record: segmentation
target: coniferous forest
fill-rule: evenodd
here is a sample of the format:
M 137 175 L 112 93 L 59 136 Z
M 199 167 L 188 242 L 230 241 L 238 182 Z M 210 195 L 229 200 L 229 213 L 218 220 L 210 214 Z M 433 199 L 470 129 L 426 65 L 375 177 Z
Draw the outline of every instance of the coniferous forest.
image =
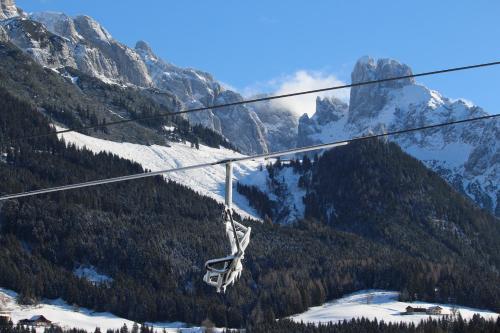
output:
M 242 279 L 222 296 L 202 282 L 204 260 L 228 254 L 224 229 L 220 220 L 222 206 L 180 184 L 166 181 L 159 177 L 9 201 L 0 204 L 0 286 L 20 292 L 19 301 L 29 304 L 44 298 L 62 298 L 69 303 L 101 311 L 109 311 L 136 321 L 181 321 L 197 324 L 208 318 L 220 327 L 253 327 L 254 331 L 284 331 L 290 323 L 276 320 L 356 290 L 371 288 L 399 290 L 409 299 L 445 302 L 452 298 L 462 304 L 500 311 L 500 244 L 500 222 L 451 189 L 442 179 L 393 144 L 373 141 L 350 145 L 328 152 L 314 162 L 307 159 L 291 164 L 302 176 L 299 184 L 306 190 L 306 218 L 290 226 L 244 221 L 253 228 L 251 244 L 247 250 Z M 26 95 L 0 85 L 0 195 L 4 194 L 141 172 L 141 166 L 106 153 L 95 154 L 60 141 L 54 136 L 19 141 L 12 139 L 52 131 L 48 115 Z M 75 276 L 73 270 L 82 265 L 90 265 L 113 279 L 110 283 L 96 285 Z M 272 217 L 273 205 L 258 192 L 246 189 L 259 203 L 260 210 Z M 269 167 L 270 173 L 278 178 L 280 168 L 289 167 L 278 164 Z M 296 331 L 320 332 L 323 328 L 297 326 Z M 201 139 L 205 135 L 220 144 L 210 133 L 199 130 Z M 483 323 L 485 329 L 494 329 L 498 323 Z M 361 322 L 352 327 L 381 324 Z M 381 332 L 398 329 L 382 327 Z
M 429 319 L 418 324 L 392 323 L 386 323 L 377 320 L 371 321 L 363 318 L 334 324 L 334 323 L 317 325 L 297 323 L 285 320 L 262 324 L 247 329 L 249 333 L 331 333 L 371 332 L 378 333 L 398 333 L 402 332 L 421 333 L 440 333 L 444 332 L 455 333 L 474 333 L 478 332 L 487 333 L 495 333 L 500 332 L 500 319 L 496 321 L 488 321 L 478 315 L 469 321 L 465 321 L 460 317 L 454 321 Z

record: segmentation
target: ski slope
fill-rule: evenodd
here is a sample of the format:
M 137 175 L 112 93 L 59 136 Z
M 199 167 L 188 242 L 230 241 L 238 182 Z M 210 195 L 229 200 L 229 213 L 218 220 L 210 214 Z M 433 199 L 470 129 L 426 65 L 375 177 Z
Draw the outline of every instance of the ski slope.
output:
M 222 148 L 218 149 L 202 145 L 198 149 L 192 148 L 190 143 L 179 143 L 175 142 L 169 143 L 170 147 L 155 145 L 148 146 L 124 142 L 117 142 L 100 139 L 74 132 L 58 135 L 68 143 L 74 144 L 79 148 L 85 148 L 96 153 L 103 152 L 112 153 L 122 158 L 139 163 L 145 169 L 156 171 L 169 169 L 211 162 L 238 157 L 245 156 L 229 149 Z M 189 187 L 200 194 L 214 199 L 219 202 L 224 203 L 225 165 L 218 165 L 204 168 L 181 172 L 177 172 L 165 174 L 165 178 Z M 233 191 L 234 208 L 241 216 L 259 219 L 257 212 L 250 206 L 248 200 L 237 192 Z M 249 161 L 247 162 L 234 164 L 233 173 L 234 180 L 245 178 L 259 170 L 261 162 Z M 64 130 L 60 127 L 55 127 L 59 130 Z
M 23 319 L 29 319 L 34 316 L 38 315 L 42 315 L 60 327 L 69 329 L 76 328 L 85 330 L 90 333 L 94 332 L 97 326 L 103 332 L 109 329 L 119 329 L 125 325 L 130 329 L 134 325 L 133 321 L 118 317 L 108 312 L 101 313 L 97 313 L 85 308 L 76 309 L 60 299 L 56 300 L 45 300 L 37 306 L 22 306 L 16 303 L 17 294 L 15 292 L 0 288 L 0 307 L 9 313 L 14 324 Z M 193 333 L 204 332 L 203 328 L 197 327 L 189 327 L 184 323 L 176 322 L 170 323 L 146 323 L 149 327 L 154 327 L 156 332 L 161 333 L 165 332 L 168 333 L 178 332 L 183 333 Z M 40 333 L 45 330 L 39 327 L 36 332 Z M 224 329 L 215 329 L 214 332 L 222 332 Z
M 427 308 L 438 305 L 443 308 L 443 315 L 449 315 L 452 305 L 448 304 L 437 304 L 421 302 L 402 302 L 398 301 L 399 292 L 390 291 L 369 290 L 364 290 L 343 297 L 337 300 L 323 304 L 323 305 L 311 308 L 305 312 L 288 318 L 296 322 L 313 323 L 317 324 L 321 323 L 336 322 L 364 317 L 371 320 L 375 319 L 387 322 L 392 322 L 418 323 L 429 318 L 428 314 L 414 315 L 400 315 L 405 311 L 407 306 Z M 489 311 L 476 309 L 460 306 L 456 306 L 463 318 L 467 320 L 477 313 L 486 319 L 497 319 L 500 314 Z M 431 316 L 438 319 L 441 316 Z

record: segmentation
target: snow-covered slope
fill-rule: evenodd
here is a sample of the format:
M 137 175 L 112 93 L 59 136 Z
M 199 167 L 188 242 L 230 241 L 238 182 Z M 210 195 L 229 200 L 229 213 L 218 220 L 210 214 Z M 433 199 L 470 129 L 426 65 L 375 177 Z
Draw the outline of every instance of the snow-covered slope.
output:
M 292 321 L 316 324 L 320 323 L 337 322 L 354 318 L 363 318 L 382 320 L 386 322 L 411 322 L 416 323 L 429 318 L 429 315 L 400 315 L 408 306 L 429 308 L 438 305 L 443 308 L 443 315 L 450 315 L 452 307 L 456 309 L 464 319 L 471 319 L 473 315 L 477 313 L 486 319 L 496 319 L 500 314 L 489 311 L 447 304 L 439 304 L 419 302 L 398 302 L 398 293 L 392 291 L 366 290 L 351 294 L 323 305 L 311 308 L 306 312 L 289 317 Z M 74 307 L 61 300 L 45 300 L 37 306 L 22 306 L 16 303 L 17 293 L 0 288 L 0 305 L 11 317 L 15 324 L 22 319 L 30 318 L 37 315 L 42 315 L 63 328 L 78 328 L 93 332 L 97 326 L 103 331 L 110 329 L 120 329 L 125 324 L 129 329 L 133 326 L 134 322 L 114 315 L 110 313 L 97 313 L 87 309 Z M 149 326 L 155 327 L 157 332 L 162 332 L 164 328 L 166 332 L 204 332 L 200 327 L 188 327 L 185 323 L 177 322 L 170 323 L 145 323 Z M 216 329 L 220 333 L 223 329 Z
M 239 183 L 249 186 L 254 186 L 264 193 L 266 193 L 270 200 L 274 201 L 277 205 L 273 222 L 279 223 L 285 225 L 294 223 L 304 217 L 305 209 L 305 205 L 303 201 L 306 191 L 298 186 L 299 182 L 300 174 L 294 172 L 293 168 L 286 166 L 279 170 L 271 178 L 266 168 L 261 171 L 257 169 L 239 178 Z
M 476 309 L 448 304 L 438 304 L 419 302 L 402 302 L 398 301 L 399 293 L 391 291 L 369 290 L 359 291 L 323 305 L 311 308 L 305 312 L 288 318 L 296 322 L 313 323 L 317 324 L 319 323 L 338 322 L 363 317 L 371 320 L 376 319 L 380 321 L 399 323 L 397 322 L 418 323 L 429 318 L 428 314 L 410 315 L 402 315 L 401 313 L 406 311 L 407 306 L 428 308 L 434 306 L 440 306 L 443 310 L 442 315 L 450 315 L 452 307 L 459 311 L 464 319 L 471 319 L 473 315 L 477 313 L 486 319 L 491 319 L 496 320 L 500 314 L 489 311 Z M 431 316 L 435 318 L 440 316 Z
M 310 119 L 306 114 L 301 118 L 299 124 L 299 144 L 319 143 L 340 140 L 365 135 L 369 133 L 379 133 L 482 116 L 487 114 L 483 109 L 464 100 L 454 100 L 444 97 L 438 92 L 416 83 L 410 79 L 379 84 L 356 87 L 351 90 L 350 106 L 343 104 L 336 100 L 318 99 L 316 113 Z M 424 162 L 427 166 L 436 171 L 459 191 L 467 195 L 482 207 L 500 216 L 498 201 L 500 194 L 500 123 L 496 120 L 486 120 L 477 122 L 452 126 L 397 136 L 390 138 L 402 146 L 405 151 Z M 377 62 L 373 59 L 365 57 L 358 61 L 352 75 L 352 83 L 410 74 L 411 68 L 394 60 L 382 59 Z
M 16 302 L 17 294 L 12 291 L 0 288 L 0 306 L 5 312 L 9 314 L 14 324 L 23 319 L 28 319 L 38 315 L 42 315 L 57 325 L 63 328 L 76 328 L 85 330 L 91 333 L 98 327 L 104 332 L 109 329 L 115 330 L 119 329 L 125 325 L 130 329 L 134 325 L 133 321 L 118 317 L 110 313 L 100 313 L 94 312 L 88 309 L 73 307 L 60 299 L 54 300 L 45 300 L 38 305 L 32 306 L 21 306 Z M 156 332 L 162 332 L 191 333 L 204 332 L 204 329 L 197 327 L 188 327 L 187 323 L 173 322 L 171 323 L 145 323 L 150 327 L 154 327 Z M 43 332 L 44 328 L 38 328 L 36 332 Z M 224 329 L 215 329 L 215 332 L 222 332 Z
M 78 133 L 66 133 L 59 136 L 69 143 L 72 143 L 81 148 L 85 147 L 89 150 L 98 153 L 102 151 L 109 152 L 121 157 L 141 164 L 143 168 L 153 171 L 163 170 L 217 161 L 235 157 L 244 156 L 239 153 L 224 148 L 218 149 L 200 145 L 200 149 L 192 148 L 190 143 L 171 143 L 170 147 L 155 145 L 150 146 L 128 143 L 121 143 L 99 139 Z M 221 165 L 181 172 L 169 173 L 164 176 L 168 179 L 189 187 L 201 194 L 212 198 L 220 202 L 224 202 L 225 167 Z M 252 174 L 259 171 L 259 162 L 235 163 L 233 173 L 236 180 L 247 177 Z M 245 216 L 258 218 L 258 214 L 250 207 L 247 199 L 234 191 L 233 198 L 236 210 Z

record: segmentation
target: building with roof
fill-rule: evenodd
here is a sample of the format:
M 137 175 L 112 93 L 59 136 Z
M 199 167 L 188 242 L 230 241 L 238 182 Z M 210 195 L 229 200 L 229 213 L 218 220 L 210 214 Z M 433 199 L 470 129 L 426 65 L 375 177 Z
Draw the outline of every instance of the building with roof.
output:
M 38 327 L 48 327 L 52 326 L 52 322 L 42 315 L 38 315 L 28 319 L 23 319 L 18 322 L 18 324 L 25 326 Z

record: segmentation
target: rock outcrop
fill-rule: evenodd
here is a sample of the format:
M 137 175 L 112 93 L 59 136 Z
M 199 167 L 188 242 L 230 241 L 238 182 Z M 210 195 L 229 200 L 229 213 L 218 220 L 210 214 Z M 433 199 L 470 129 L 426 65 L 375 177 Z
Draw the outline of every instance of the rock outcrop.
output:
M 9 36 L 8 34 L 2 26 L 0 26 L 0 42 L 5 42 L 9 41 Z
M 266 142 L 270 151 L 278 151 L 290 149 L 297 146 L 298 126 L 298 118 L 294 113 L 289 110 L 277 105 L 271 101 L 264 101 L 262 102 L 254 103 L 247 106 L 254 111 L 264 126 L 264 133 Z M 255 97 L 264 97 L 264 95 L 254 96 Z
M 378 84 L 360 86 L 352 88 L 350 94 L 349 122 L 353 123 L 362 122 L 366 119 L 376 117 L 378 113 L 387 102 L 387 93 L 394 89 L 399 89 L 407 85 L 415 84 L 414 79 L 410 78 L 396 81 L 390 81 Z M 408 66 L 391 59 L 380 59 L 376 63 L 374 59 L 367 57 L 362 57 L 356 64 L 352 73 L 351 78 L 352 83 L 356 83 L 409 75 L 413 74 L 411 70 Z
M 14 17 L 19 15 L 20 12 L 19 12 L 18 8 L 17 8 L 14 0 L 0 0 L 0 20 L 2 20 Z
M 298 136 L 297 143 L 298 147 L 317 144 L 341 139 L 341 136 L 336 136 L 339 132 L 343 132 L 343 128 L 346 123 L 349 108 L 348 104 L 337 98 L 322 98 L 318 97 L 316 101 L 316 113 L 310 118 L 306 113 L 299 119 L 298 130 Z

